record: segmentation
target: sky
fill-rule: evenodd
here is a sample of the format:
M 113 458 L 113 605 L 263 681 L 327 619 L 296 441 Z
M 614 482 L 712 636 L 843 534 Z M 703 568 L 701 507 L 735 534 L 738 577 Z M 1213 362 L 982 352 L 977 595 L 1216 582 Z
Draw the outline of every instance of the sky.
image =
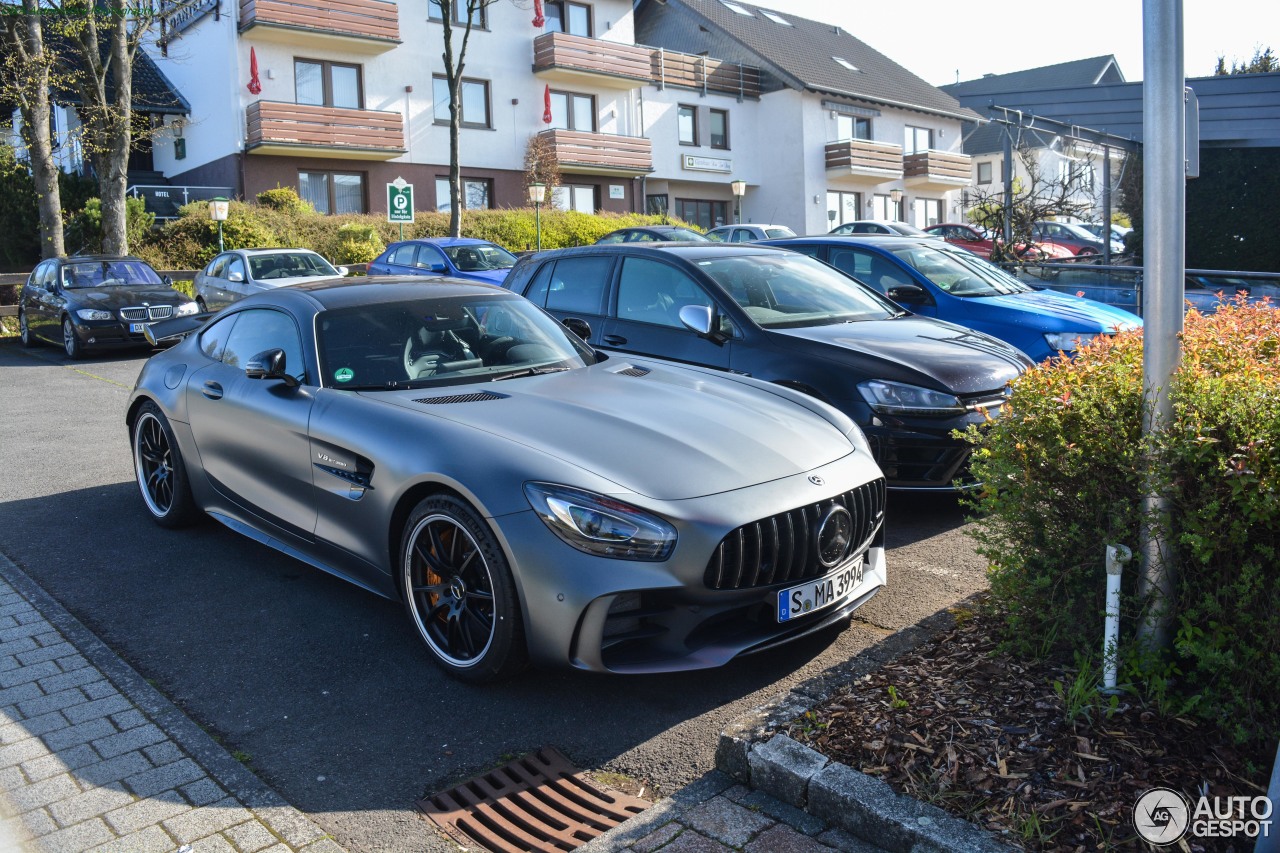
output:
M 880 0 L 751 0 L 754 4 L 838 25 L 934 86 L 977 78 L 987 73 L 999 74 L 1113 53 L 1127 81 L 1142 80 L 1142 0 L 1070 0 L 1058 3 L 1019 2 L 1008 0 L 913 0 L 909 3 Z M 1273 0 L 1184 0 L 1185 76 L 1211 76 L 1218 56 L 1225 56 L 1229 67 L 1233 60 L 1248 61 L 1257 48 L 1270 47 L 1280 51 L 1280 6 Z M 1002 44 L 997 39 L 1000 31 L 1011 34 Z

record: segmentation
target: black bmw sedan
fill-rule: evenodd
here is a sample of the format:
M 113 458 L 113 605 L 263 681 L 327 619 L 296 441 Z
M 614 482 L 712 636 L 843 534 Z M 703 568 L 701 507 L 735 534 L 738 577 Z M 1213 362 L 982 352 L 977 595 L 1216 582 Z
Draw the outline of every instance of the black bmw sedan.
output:
M 109 347 L 125 345 L 148 346 L 143 331 L 150 323 L 172 317 L 198 313 L 197 304 L 163 280 L 149 264 L 136 257 L 92 255 L 48 259 L 40 263 L 31 273 L 21 292 L 19 302 L 19 324 L 21 341 L 26 346 L 34 346 L 40 341 L 61 345 L 69 359 L 82 358 L 88 348 Z
M 665 358 L 775 382 L 821 399 L 849 415 L 865 432 L 891 489 L 950 490 L 965 479 L 969 448 L 950 434 L 999 411 L 1009 383 L 1032 364 L 1024 354 L 1006 343 L 964 327 L 911 314 L 859 282 L 812 258 L 768 248 L 730 244 L 650 243 L 582 247 L 545 252 L 521 259 L 504 284 L 584 332 L 599 349 Z

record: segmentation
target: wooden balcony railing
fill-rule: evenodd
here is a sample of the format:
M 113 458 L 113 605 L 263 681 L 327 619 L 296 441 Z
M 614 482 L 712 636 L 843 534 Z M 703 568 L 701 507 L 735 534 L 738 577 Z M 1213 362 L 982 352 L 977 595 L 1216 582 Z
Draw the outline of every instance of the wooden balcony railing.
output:
M 353 37 L 399 43 L 398 4 L 384 0 L 240 0 L 240 26 L 241 32 L 256 25 L 264 25 L 321 32 Z
M 274 145 L 309 146 L 387 154 L 394 157 L 404 152 L 403 118 L 401 113 L 369 110 L 350 109 L 267 101 L 258 101 L 250 104 L 247 110 L 247 147 Z
M 534 41 L 534 72 L 559 68 L 647 82 L 650 78 L 650 55 L 652 49 L 562 33 L 552 32 L 537 36 Z
M 758 68 L 699 55 L 693 55 L 654 48 L 651 55 L 653 83 L 661 88 L 667 85 L 747 98 L 758 99 L 761 93 L 761 73 Z
M 825 145 L 826 168 L 856 175 L 901 177 L 904 170 L 904 161 L 901 145 L 865 140 L 854 139 L 829 143 Z
M 928 150 L 907 155 L 903 158 L 904 178 L 908 181 L 915 184 L 923 183 L 960 186 L 969 184 L 972 179 L 972 158 L 968 155 L 958 153 Z
M 652 172 L 652 145 L 648 138 L 557 129 L 541 131 L 539 136 L 550 141 L 555 156 L 562 171 L 576 171 L 610 172 L 635 175 Z

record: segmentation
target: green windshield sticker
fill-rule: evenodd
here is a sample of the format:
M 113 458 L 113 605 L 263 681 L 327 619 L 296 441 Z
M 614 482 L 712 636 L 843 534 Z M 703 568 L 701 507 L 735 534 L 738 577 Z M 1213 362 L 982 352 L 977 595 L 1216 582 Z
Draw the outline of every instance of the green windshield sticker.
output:
M 343 383 L 351 381 L 354 377 L 354 372 L 348 368 L 340 368 L 335 372 L 334 377 L 337 381 Z

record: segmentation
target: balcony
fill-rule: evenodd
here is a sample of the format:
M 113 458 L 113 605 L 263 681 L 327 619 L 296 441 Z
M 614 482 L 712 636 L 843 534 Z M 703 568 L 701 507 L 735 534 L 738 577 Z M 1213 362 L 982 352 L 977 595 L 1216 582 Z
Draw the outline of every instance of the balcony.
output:
M 605 174 L 632 177 L 652 172 L 652 149 L 649 138 L 557 129 L 541 131 L 538 136 L 549 141 L 561 171 L 567 173 Z
M 398 5 L 387 0 L 240 0 L 240 33 L 253 29 L 255 40 L 295 46 L 325 46 L 348 51 L 376 53 L 391 49 L 400 43 Z
M 311 155 L 342 159 L 388 160 L 405 154 L 405 145 L 402 114 L 398 112 L 350 109 L 267 101 L 257 101 L 250 104 L 247 110 L 246 152 L 270 155 Z
M 839 175 L 870 177 L 881 181 L 899 179 L 904 175 L 904 160 L 901 146 L 895 144 L 856 139 L 839 141 L 826 144 L 825 149 L 827 172 Z
M 742 99 L 760 99 L 762 81 L 760 69 L 754 67 L 711 58 L 704 55 L 694 55 L 654 48 L 651 52 L 652 72 L 652 82 L 660 88 L 668 86 L 697 90 L 704 94 L 711 93 L 732 95 Z
M 535 37 L 533 70 L 547 80 L 569 82 L 581 81 L 586 77 L 591 84 L 612 88 L 631 89 L 649 81 L 651 72 L 650 49 L 636 46 L 553 32 Z
M 904 170 L 904 184 L 909 188 L 934 192 L 949 190 L 970 185 L 972 181 L 972 159 L 969 155 L 933 150 L 928 150 L 907 155 L 903 158 Z

